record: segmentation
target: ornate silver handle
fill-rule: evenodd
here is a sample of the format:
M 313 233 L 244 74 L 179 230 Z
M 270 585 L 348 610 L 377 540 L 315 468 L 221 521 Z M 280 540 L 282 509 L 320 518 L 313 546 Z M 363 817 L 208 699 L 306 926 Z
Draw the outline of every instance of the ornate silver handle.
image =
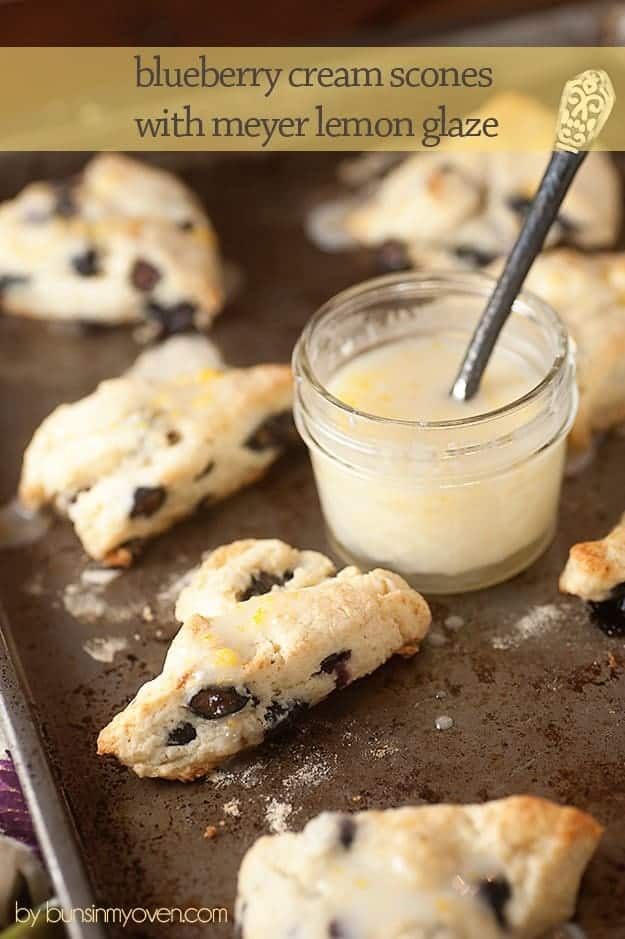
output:
M 451 390 L 452 397 L 465 402 L 475 395 L 497 339 L 530 268 L 541 249 L 562 202 L 591 145 L 600 132 L 609 116 L 615 100 L 614 88 L 607 74 L 600 70 L 588 70 L 570 80 L 564 87 L 560 105 L 554 150 L 538 190 L 529 209 L 521 231 L 475 330 Z
M 565 84 L 560 102 L 556 138 L 554 149 L 575 152 L 589 149 L 602 130 L 612 110 L 615 100 L 615 92 L 611 81 L 606 71 L 590 69 L 580 73 Z

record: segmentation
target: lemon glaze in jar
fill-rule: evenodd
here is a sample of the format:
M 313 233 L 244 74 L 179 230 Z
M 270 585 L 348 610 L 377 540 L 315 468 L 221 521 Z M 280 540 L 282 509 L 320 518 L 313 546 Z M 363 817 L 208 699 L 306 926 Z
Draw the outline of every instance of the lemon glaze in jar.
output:
M 554 535 L 565 457 L 566 437 L 574 419 L 578 401 L 572 345 L 561 322 L 549 307 L 531 294 L 521 294 L 501 335 L 478 397 L 467 404 L 447 399 L 461 358 L 495 283 L 491 278 L 473 273 L 436 274 L 404 273 L 371 280 L 341 293 L 324 305 L 307 325 L 295 349 L 293 362 L 296 381 L 295 416 L 299 430 L 309 448 L 322 508 L 334 549 L 345 559 L 365 567 L 381 565 L 401 573 L 422 591 L 442 593 L 476 589 L 507 579 L 526 567 L 544 551 Z

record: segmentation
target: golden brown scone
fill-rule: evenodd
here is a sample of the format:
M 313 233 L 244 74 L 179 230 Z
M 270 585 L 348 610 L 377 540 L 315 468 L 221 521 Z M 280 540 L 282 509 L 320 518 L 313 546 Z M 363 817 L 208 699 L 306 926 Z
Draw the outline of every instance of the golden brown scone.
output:
M 288 833 L 260 838 L 245 855 L 239 874 L 236 916 L 242 939 L 356 937 L 363 939 L 535 939 L 573 915 L 581 876 L 600 839 L 602 827 L 586 813 L 530 796 L 515 796 L 479 805 L 429 805 L 351 814 L 326 811 L 309 822 L 301 833 Z
M 171 173 L 127 156 L 105 152 L 92 158 L 78 177 L 61 182 L 31 182 L 18 196 L 0 206 L 0 284 L 3 312 L 37 318 L 91 321 L 102 323 L 130 323 L 148 319 L 156 322 L 163 334 L 209 325 L 223 303 L 222 273 L 216 236 L 209 220 L 195 195 Z
M 423 253 L 437 249 L 456 253 L 461 258 L 472 255 L 484 261 L 507 253 L 518 235 L 530 200 L 537 189 L 543 174 L 555 127 L 556 116 L 532 98 L 514 93 L 503 93 L 488 100 L 478 114 L 498 115 L 501 121 L 514 130 L 521 151 L 529 138 L 534 143 L 544 140 L 544 151 L 477 153 L 452 147 L 444 151 L 416 153 L 390 169 L 373 187 L 369 186 L 344 217 L 345 230 L 358 242 L 376 246 L 390 240 L 400 241 L 418 262 Z M 566 198 L 549 236 L 549 244 L 566 243 L 588 247 L 611 246 L 617 237 L 621 216 L 620 180 L 617 171 L 607 153 L 593 152 L 588 156 Z
M 139 775 L 191 781 L 245 748 L 259 744 L 268 732 L 346 685 L 372 672 L 394 654 L 414 654 L 430 623 L 430 611 L 424 599 L 397 575 L 380 569 L 364 574 L 352 566 L 336 574 L 330 560 L 317 552 L 296 550 L 280 540 L 246 540 L 218 550 L 201 565 L 179 598 L 175 614 L 184 621 L 168 652 L 162 674 L 142 687 L 132 702 L 99 734 L 98 753 L 114 755 Z
M 94 393 L 75 403 L 60 406 L 40 425 L 25 453 L 19 491 L 21 501 L 32 510 L 50 505 L 70 519 L 88 555 L 111 566 L 125 566 L 132 561 L 134 542 L 154 536 L 195 511 L 201 504 L 220 500 L 261 477 L 295 435 L 291 412 L 292 380 L 289 366 L 268 364 L 244 369 L 227 368 L 215 361 L 214 348 L 203 336 L 177 336 L 140 355 L 134 366 L 121 377 L 102 382 Z
M 576 544 L 571 548 L 568 560 L 560 579 L 559 585 L 562 592 L 573 594 L 589 601 L 600 602 L 610 599 L 615 589 L 625 583 L 625 514 L 619 523 L 603 539 Z

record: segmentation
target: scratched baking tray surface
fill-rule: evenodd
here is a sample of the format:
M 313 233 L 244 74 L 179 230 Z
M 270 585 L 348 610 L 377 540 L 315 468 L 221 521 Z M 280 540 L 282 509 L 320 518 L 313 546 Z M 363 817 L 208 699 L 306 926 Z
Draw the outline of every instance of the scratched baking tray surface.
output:
M 209 549 L 243 536 L 277 537 L 304 547 L 328 550 L 306 452 L 285 457 L 261 483 L 175 528 L 152 544 L 135 567 L 100 592 L 80 582 L 87 560 L 68 525 L 58 521 L 42 541 L 0 555 L 2 594 L 54 771 L 71 807 L 98 900 L 110 906 L 232 906 L 238 866 L 244 851 L 275 821 L 297 828 L 322 809 L 376 808 L 421 802 L 485 800 L 523 791 L 572 803 L 595 814 L 608 829 L 585 880 L 578 916 L 590 939 L 620 939 L 625 924 L 625 726 L 625 641 L 607 638 L 590 624 L 582 604 L 557 594 L 557 578 L 571 542 L 600 535 L 625 507 L 623 484 L 624 439 L 613 435 L 588 471 L 566 482 L 557 541 L 541 561 L 511 583 L 476 594 L 433 601 L 434 637 L 412 661 L 396 660 L 302 716 L 296 728 L 234 761 L 213 780 L 184 784 L 139 780 L 113 761 L 95 756 L 96 733 L 161 666 L 173 629 L 174 581 Z M 336 291 L 375 272 L 370 254 L 323 255 L 306 240 L 302 225 L 306 207 L 333 193 L 334 157 L 300 154 L 238 157 L 219 162 L 182 158 L 179 165 L 185 178 L 201 193 L 220 233 L 226 256 L 242 265 L 241 290 L 216 325 L 213 336 L 231 363 L 286 360 L 303 324 L 318 305 Z M 58 403 L 85 395 L 101 379 L 121 371 L 139 350 L 129 331 L 82 332 L 4 317 L 0 321 L 1 426 L 0 499 L 9 499 L 16 488 L 21 454 L 38 422 Z M 29 176 L 77 168 L 80 157 L 6 158 L 0 196 L 6 197 Z M 110 663 L 97 662 L 82 649 L 88 639 L 122 637 L 128 644 Z M 184 936 L 231 935 L 231 926 L 185 927 Z M 159 936 L 179 933 L 178 927 L 141 927 L 124 935 Z M 436 716 L 452 716 L 452 730 L 435 731 Z M 455 631 L 444 624 L 448 615 L 461 616 L 465 624 Z M 215 840 L 202 838 L 208 824 L 219 827 Z M 153 622 L 141 618 L 145 603 L 154 611 Z

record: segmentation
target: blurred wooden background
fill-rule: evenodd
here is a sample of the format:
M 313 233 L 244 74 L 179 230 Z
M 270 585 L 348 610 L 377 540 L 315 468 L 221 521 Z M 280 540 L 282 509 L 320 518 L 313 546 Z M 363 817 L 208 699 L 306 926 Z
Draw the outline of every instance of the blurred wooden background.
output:
M 375 42 L 375 37 L 390 33 L 394 42 L 401 41 L 402 35 L 412 39 L 555 7 L 559 0 L 318 0 L 313 3 L 295 0 L 229 0 L 225 3 L 207 0 L 63 0 L 0 0 L 3 45 L 248 45 L 297 44 L 350 41 Z M 580 0 L 580 10 L 588 5 Z

